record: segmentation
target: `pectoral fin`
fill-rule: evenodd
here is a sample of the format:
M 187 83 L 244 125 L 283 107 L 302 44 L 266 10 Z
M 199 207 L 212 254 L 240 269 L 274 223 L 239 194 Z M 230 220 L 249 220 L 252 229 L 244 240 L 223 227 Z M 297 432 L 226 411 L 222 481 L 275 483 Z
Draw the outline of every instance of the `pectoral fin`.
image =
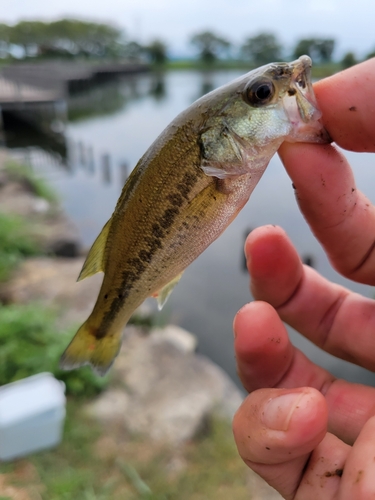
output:
M 111 223 L 111 218 L 105 225 L 97 238 L 91 248 L 88 254 L 77 281 L 80 281 L 99 272 L 104 272 L 104 257 L 106 244 Z
M 180 273 L 179 275 L 174 278 L 166 285 L 160 290 L 152 295 L 152 297 L 156 298 L 158 305 L 158 309 L 161 310 L 165 304 L 168 299 L 174 288 L 180 280 L 183 273 Z

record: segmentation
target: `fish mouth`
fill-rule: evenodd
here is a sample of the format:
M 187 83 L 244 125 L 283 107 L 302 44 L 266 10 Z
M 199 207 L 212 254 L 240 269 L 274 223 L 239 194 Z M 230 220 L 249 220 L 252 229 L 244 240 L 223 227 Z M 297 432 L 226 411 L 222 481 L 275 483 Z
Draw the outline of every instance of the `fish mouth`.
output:
M 296 100 L 300 116 L 304 123 L 307 123 L 311 121 L 321 119 L 321 113 L 319 110 L 313 90 L 311 80 L 311 72 L 312 62 L 310 57 L 306 56 L 302 56 L 294 63 L 289 94 L 296 92 Z
M 299 59 L 291 63 L 292 74 L 291 74 L 290 85 L 283 100 L 284 108 L 293 128 L 292 139 L 312 141 L 322 143 L 327 143 L 331 142 L 331 138 L 319 120 L 322 114 L 318 107 L 311 81 L 311 71 L 312 63 L 311 58 L 305 55 L 300 57 Z

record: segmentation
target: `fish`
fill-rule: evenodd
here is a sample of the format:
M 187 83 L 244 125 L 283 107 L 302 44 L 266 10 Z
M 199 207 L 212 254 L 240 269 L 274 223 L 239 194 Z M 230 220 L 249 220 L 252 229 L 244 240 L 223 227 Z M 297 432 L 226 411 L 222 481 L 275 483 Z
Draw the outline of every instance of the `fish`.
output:
M 64 369 L 72 369 L 88 363 L 101 376 L 108 371 L 120 349 L 123 330 L 133 313 L 147 297 L 156 296 L 160 307 L 164 304 L 183 272 L 229 225 L 246 203 L 272 157 L 284 141 L 328 143 L 330 139 L 320 120 L 321 116 L 314 94 L 311 79 L 311 58 L 302 55 L 297 61 L 273 63 L 258 68 L 203 96 L 176 117 L 155 140 L 139 161 L 124 185 L 113 214 L 91 247 L 77 281 L 103 271 L 104 276 L 95 306 L 85 323 L 81 326 L 61 357 L 60 366 Z

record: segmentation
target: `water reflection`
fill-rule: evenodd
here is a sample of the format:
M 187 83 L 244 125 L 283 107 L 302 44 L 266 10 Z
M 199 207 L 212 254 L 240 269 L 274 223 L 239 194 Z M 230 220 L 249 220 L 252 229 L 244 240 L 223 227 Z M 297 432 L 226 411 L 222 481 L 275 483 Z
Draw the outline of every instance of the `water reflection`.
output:
M 159 72 L 151 76 L 151 82 L 149 94 L 153 97 L 158 101 L 163 101 L 167 96 L 167 92 L 165 82 L 165 77 L 164 73 Z
M 78 145 L 78 159 L 79 163 L 81 166 L 85 166 L 86 164 L 86 150 L 82 141 L 79 141 L 77 147 Z
M 95 168 L 94 151 L 93 146 L 89 145 L 87 148 L 86 152 L 87 154 L 87 171 L 91 174 L 93 174 L 95 172 Z
M 142 97 L 142 93 L 139 93 L 139 88 L 133 78 L 129 79 L 124 86 L 122 80 L 113 80 L 101 85 L 94 86 L 87 89 L 83 92 L 75 93 L 68 98 L 68 118 L 69 122 L 82 121 L 99 117 L 109 116 L 125 108 L 128 102 Z
M 121 185 L 124 185 L 129 175 L 129 166 L 127 162 L 123 161 L 119 166 L 120 172 L 120 181 Z
M 68 139 L 67 169 L 53 163 L 40 165 L 40 169 L 49 176 L 62 195 L 66 211 L 76 221 L 86 246 L 91 244 L 112 212 L 126 177 L 155 138 L 176 115 L 202 94 L 239 76 L 239 72 L 200 73 L 185 71 L 154 76 L 146 75 L 127 81 L 120 81 L 75 97 L 70 103 L 74 119 L 69 122 L 67 128 Z M 286 230 L 303 259 L 329 279 L 370 297 L 374 296 L 372 288 L 345 280 L 332 269 L 326 257 L 297 208 L 290 180 L 276 156 L 252 195 L 249 203 L 223 235 L 188 268 L 165 308 L 170 319 L 198 335 L 200 352 L 207 354 L 227 370 L 236 379 L 233 347 L 232 322 L 235 313 L 243 304 L 251 299 L 242 248 L 245 236 L 255 227 L 266 224 L 279 224 Z M 313 360 L 340 376 L 359 382 L 375 383 L 374 375 L 323 353 L 295 332 L 291 331 L 293 342 Z M 369 198 L 375 200 L 375 187 L 372 181 L 372 156 L 348 154 L 354 166 L 358 187 L 363 189 Z M 77 166 L 84 163 L 84 168 Z
M 198 98 L 210 92 L 215 88 L 213 74 L 212 72 L 203 72 L 202 75 L 201 86 L 199 95 L 196 97 Z
M 102 178 L 104 183 L 107 184 L 111 183 L 111 167 L 110 158 L 109 154 L 104 154 L 102 157 Z
M 25 122 L 20 120 L 13 116 L 4 114 L 4 132 L 2 142 L 5 147 L 11 150 L 21 148 L 26 150 L 31 147 L 36 147 L 53 155 L 56 155 L 64 159 L 67 158 L 67 153 L 68 155 L 66 138 L 63 134 L 55 135 L 47 135 L 34 128 Z

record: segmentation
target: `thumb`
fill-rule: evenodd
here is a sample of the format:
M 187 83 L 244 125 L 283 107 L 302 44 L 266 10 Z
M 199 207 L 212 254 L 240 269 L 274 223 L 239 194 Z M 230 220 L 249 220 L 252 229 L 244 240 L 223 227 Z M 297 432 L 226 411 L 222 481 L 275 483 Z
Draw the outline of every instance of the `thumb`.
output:
M 235 415 L 233 423 L 233 431 L 239 453 L 246 464 L 256 472 L 283 495 L 287 498 L 291 498 L 298 487 L 304 469 L 311 453 L 323 439 L 327 431 L 328 414 L 326 402 L 322 394 L 314 388 L 305 387 L 293 389 L 263 389 L 255 391 L 248 396 Z

